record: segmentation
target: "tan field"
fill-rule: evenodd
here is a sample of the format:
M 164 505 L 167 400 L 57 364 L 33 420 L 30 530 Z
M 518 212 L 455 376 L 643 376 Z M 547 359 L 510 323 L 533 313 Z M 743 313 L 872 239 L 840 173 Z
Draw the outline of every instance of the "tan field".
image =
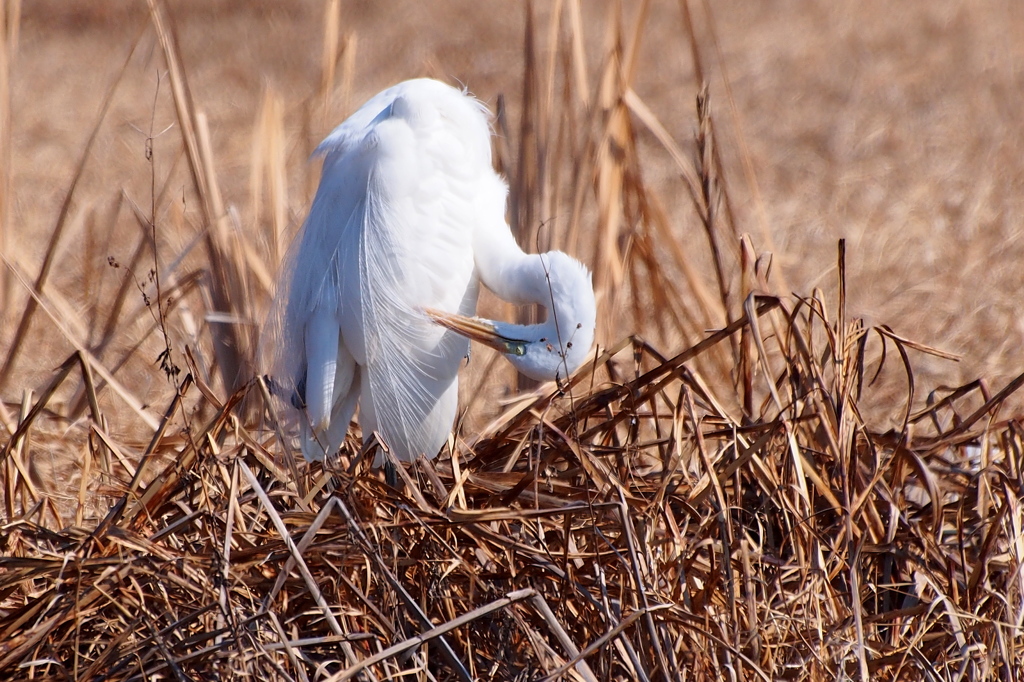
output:
M 169 0 L 125 3 L 0 0 L 4 22 L 0 70 L 0 461 L 0 677 L 98 679 L 341 679 L 342 673 L 378 679 L 416 669 L 417 679 L 926 679 L 1013 679 L 1024 662 L 1024 521 L 1019 388 L 1024 322 L 1017 312 L 1024 248 L 1024 6 L 1012 0 L 881 2 L 603 2 Z M 494 352 L 480 348 L 462 375 L 462 411 L 450 456 L 412 466 L 401 492 L 391 491 L 367 465 L 354 429 L 336 467 L 306 466 L 274 428 L 253 378 L 268 371 L 260 352 L 279 265 L 310 204 L 320 169 L 311 152 L 326 134 L 376 91 L 420 75 L 463 85 L 495 112 L 495 160 L 510 182 L 509 220 L 524 249 L 566 249 L 592 267 L 599 309 L 596 363 L 566 391 L 522 382 Z M 485 295 L 481 309 L 494 318 L 530 315 Z

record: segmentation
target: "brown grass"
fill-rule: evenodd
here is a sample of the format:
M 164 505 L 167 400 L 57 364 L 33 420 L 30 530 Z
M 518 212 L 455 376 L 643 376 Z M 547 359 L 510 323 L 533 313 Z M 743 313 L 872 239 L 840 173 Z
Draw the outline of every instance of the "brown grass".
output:
M 13 304 L 5 311 L 0 429 L 0 677 L 7 679 L 387 679 L 404 673 L 422 679 L 1014 679 L 1024 664 L 1024 432 L 1015 417 L 1024 376 L 1012 363 L 967 382 L 928 333 L 928 308 L 886 325 L 863 320 L 862 304 L 884 297 L 901 278 L 867 275 L 864 260 L 931 273 L 924 251 L 942 251 L 941 241 L 918 240 L 916 250 L 878 256 L 866 231 L 839 241 L 782 229 L 780 189 L 796 187 L 809 225 L 838 211 L 806 196 L 811 186 L 847 192 L 833 200 L 865 221 L 887 205 L 904 232 L 916 226 L 911 200 L 859 196 L 844 183 L 878 159 L 836 169 L 831 177 L 781 182 L 762 154 L 776 131 L 748 122 L 736 74 L 749 72 L 724 35 L 737 24 L 707 4 L 598 6 L 573 0 L 527 6 L 514 48 L 498 48 L 503 69 L 468 85 L 481 96 L 498 91 L 496 161 L 510 179 L 512 228 L 528 248 L 566 248 L 593 265 L 601 315 L 595 362 L 562 386 L 544 385 L 512 398 L 512 373 L 482 349 L 465 375 L 466 409 L 449 452 L 402 470 L 402 491 L 384 486 L 354 429 L 337 463 L 303 466 L 267 407 L 255 352 L 275 272 L 312 187 L 298 169 L 323 131 L 381 83 L 362 75 L 379 51 L 376 10 L 327 1 L 309 12 L 318 33 L 283 50 L 266 41 L 251 59 L 320 59 L 304 70 L 306 90 L 267 81 L 247 95 L 252 107 L 236 135 L 223 108 L 237 93 L 229 72 L 211 83 L 194 47 L 254 50 L 217 32 L 217 23 L 246 26 L 252 5 L 150 2 L 145 11 L 100 3 L 93 12 L 42 6 L 76 28 L 127 26 L 132 37 L 105 70 L 104 98 L 90 114 L 38 242 L 0 241 Z M 963 27 L 989 38 L 995 29 L 938 4 L 914 10 L 926 33 Z M 456 56 L 439 49 L 400 74 L 450 77 L 475 50 Z M 957 314 L 945 325 L 984 337 L 1001 314 Z M 132 177 L 108 184 L 111 147 L 133 150 Z M 40 28 L 4 6 L 5 40 Z M 838 138 L 858 135 L 868 110 L 839 119 Z M 454 39 L 464 30 L 454 1 L 438 12 Z M 828 241 L 829 255 L 801 268 L 815 241 Z M 20 64 L 5 53 L 0 78 L 18 78 Z M 963 224 L 976 227 L 992 217 L 977 207 Z M 823 24 L 842 29 L 837 10 L 823 10 Z M 1002 197 L 991 175 L 978 197 Z M 880 46 L 892 39 L 880 21 L 872 34 Z M 929 177 L 898 179 L 910 194 Z M 917 76 L 909 70 L 899 84 L 912 93 Z M 478 53 L 485 36 L 468 36 Z

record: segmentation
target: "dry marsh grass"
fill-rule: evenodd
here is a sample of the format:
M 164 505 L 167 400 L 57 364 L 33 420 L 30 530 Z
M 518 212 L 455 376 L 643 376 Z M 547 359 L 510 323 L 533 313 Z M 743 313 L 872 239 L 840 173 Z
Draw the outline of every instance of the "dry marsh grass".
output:
M 402 490 L 386 487 L 354 430 L 336 462 L 324 467 L 297 462 L 290 434 L 279 431 L 260 376 L 259 337 L 276 270 L 313 186 L 298 168 L 323 131 L 375 87 L 360 85 L 360 52 L 378 49 L 345 2 L 315 4 L 317 46 L 264 46 L 274 59 L 320 60 L 301 92 L 267 83 L 246 114 L 245 135 L 225 135 L 209 108 L 210 72 L 195 66 L 194 40 L 221 48 L 216 21 L 251 11 L 243 5 L 150 2 L 130 8 L 108 4 L 60 15 L 76 26 L 131 27 L 78 137 L 75 164 L 55 190 L 44 238 L 28 245 L 4 222 L 4 301 L 0 380 L 0 675 L 6 679 L 144 680 L 499 679 L 663 680 L 1016 679 L 1024 662 L 1024 438 L 1016 412 L 1024 376 L 1014 364 L 981 379 L 942 378 L 951 355 L 909 334 L 928 325 L 864 321 L 854 301 L 869 301 L 893 281 L 852 274 L 853 263 L 873 253 L 864 234 L 829 244 L 830 255 L 808 270 L 794 266 L 794 236 L 774 226 L 777 210 L 759 189 L 761 141 L 748 131 L 724 66 L 735 60 L 706 4 L 656 5 L 562 1 L 524 6 L 515 46 L 493 48 L 481 85 L 515 67 L 518 88 L 495 89 L 496 162 L 510 179 L 510 219 L 523 245 L 571 250 L 593 266 L 601 316 L 594 362 L 568 382 L 514 392 L 515 377 L 483 348 L 464 375 L 466 411 L 445 454 L 401 470 Z M 1 5 L 0 153 L 11 154 L 9 89 L 22 17 L 17 2 Z M 448 76 L 469 53 L 436 50 L 403 75 Z M 136 154 L 129 178 L 104 186 L 111 147 Z M 439 11 L 458 41 L 479 46 L 454 2 Z M 679 70 L 659 70 L 675 111 L 647 79 L 668 45 Z M 936 31 L 975 20 L 938 6 Z M 229 71 L 216 85 L 229 104 L 242 90 Z M 310 7 L 256 6 L 279 22 Z M 0 209 L 10 211 L 10 168 L 4 164 Z M 141 72 L 151 75 L 147 98 L 136 97 Z M 841 207 L 886 199 L 845 196 Z M 948 323 L 969 328 L 968 313 Z M 365 21 L 384 21 L 371 6 Z

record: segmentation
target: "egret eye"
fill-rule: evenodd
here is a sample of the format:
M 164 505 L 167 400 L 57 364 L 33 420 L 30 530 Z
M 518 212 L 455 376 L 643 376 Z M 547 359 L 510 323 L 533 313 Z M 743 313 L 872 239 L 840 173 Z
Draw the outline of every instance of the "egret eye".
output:
M 506 354 L 522 357 L 526 354 L 526 343 L 521 341 L 515 341 L 509 340 L 504 342 L 505 350 Z

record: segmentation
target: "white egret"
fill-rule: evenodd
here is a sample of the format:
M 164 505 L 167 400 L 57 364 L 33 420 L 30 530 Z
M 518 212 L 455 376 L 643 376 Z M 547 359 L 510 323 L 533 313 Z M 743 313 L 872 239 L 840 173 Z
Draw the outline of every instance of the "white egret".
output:
M 593 341 L 596 311 L 590 273 L 580 262 L 558 251 L 528 256 L 517 246 L 505 219 L 507 185 L 492 168 L 488 109 L 470 95 L 432 79 L 403 81 L 377 94 L 331 133 L 315 151 L 325 158 L 319 187 L 283 275 L 274 379 L 278 392 L 301 412 L 302 452 L 308 460 L 319 460 L 339 449 L 358 403 L 364 439 L 377 432 L 399 460 L 436 456 L 450 432 L 457 408 L 457 373 L 472 338 L 498 349 L 520 372 L 539 381 L 568 376 L 585 361 Z M 537 325 L 517 325 L 474 318 L 480 281 L 505 301 L 545 305 L 548 319 Z

